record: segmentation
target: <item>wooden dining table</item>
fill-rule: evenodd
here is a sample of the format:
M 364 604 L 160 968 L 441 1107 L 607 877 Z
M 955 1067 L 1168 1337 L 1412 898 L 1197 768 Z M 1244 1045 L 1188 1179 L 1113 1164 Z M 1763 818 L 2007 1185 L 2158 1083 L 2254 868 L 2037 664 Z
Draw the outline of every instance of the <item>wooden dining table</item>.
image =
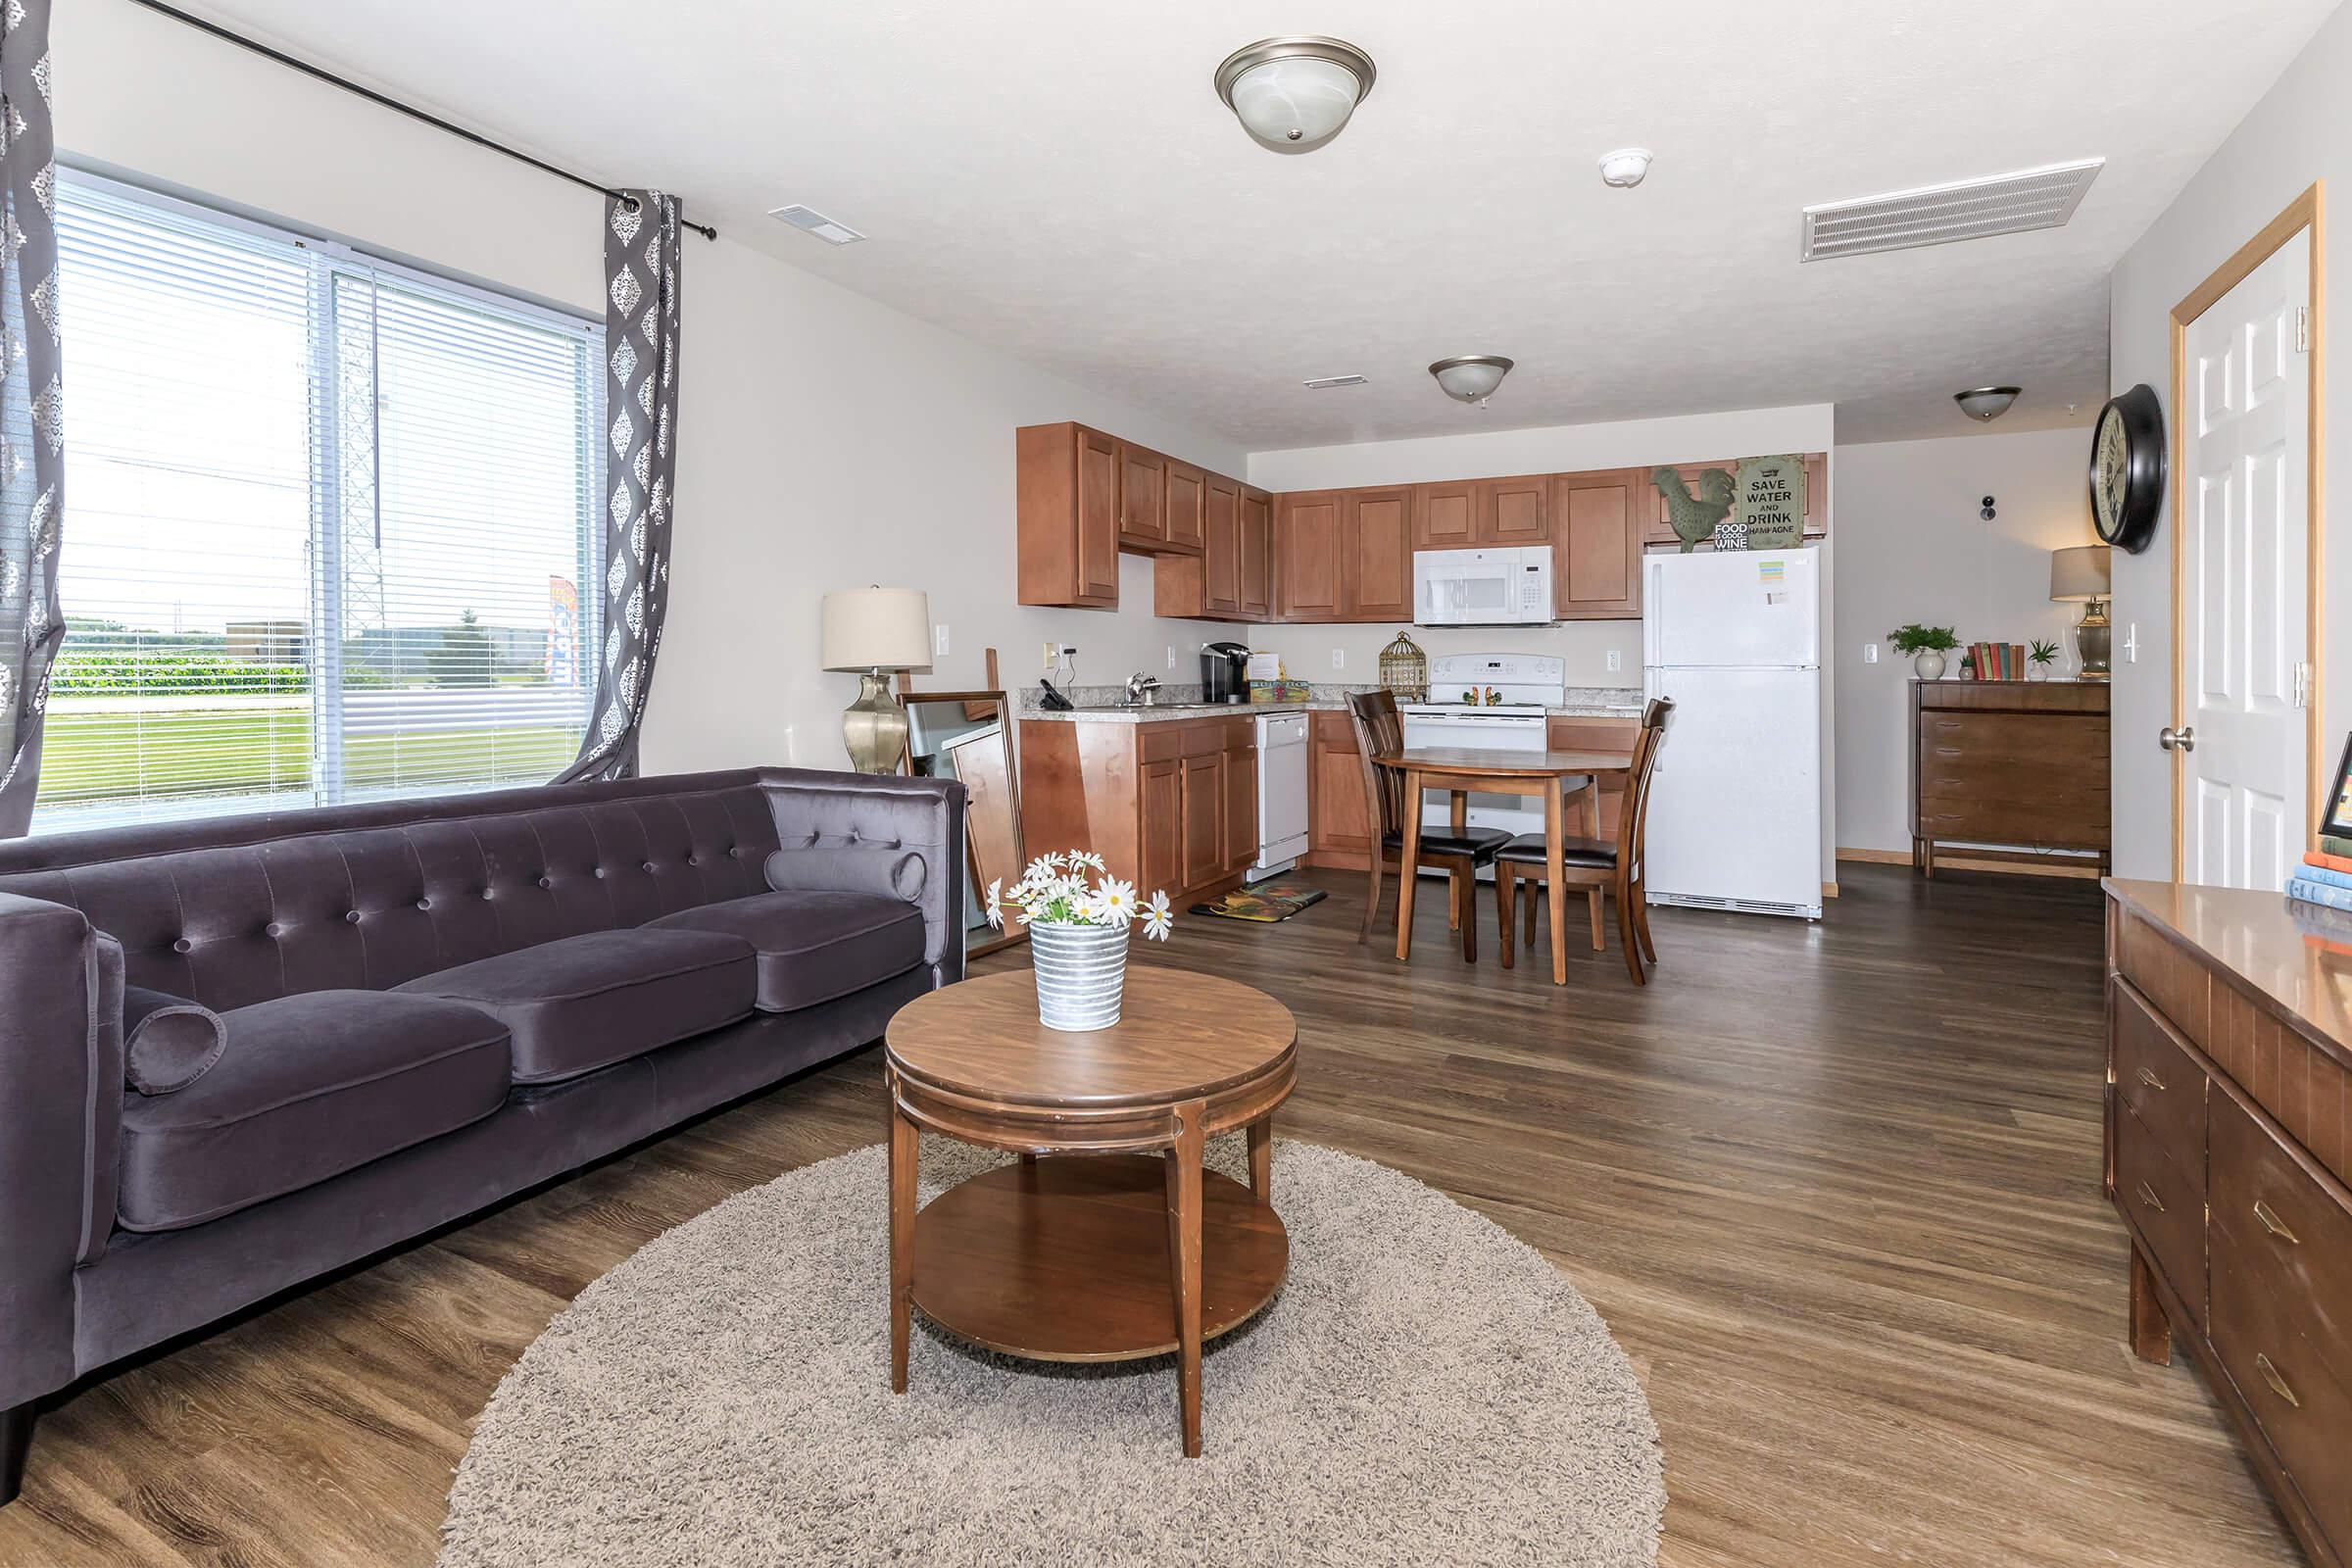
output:
M 1405 807 L 1397 906 L 1396 958 L 1403 961 L 1409 955 L 1424 791 L 1439 788 L 1452 792 L 1455 831 L 1462 830 L 1466 795 L 1472 791 L 1539 799 L 1543 804 L 1546 847 L 1545 873 L 1554 984 L 1565 985 L 1567 977 L 1566 898 L 1562 860 L 1567 796 L 1572 785 L 1585 792 L 1584 824 L 1588 837 L 1597 835 L 1597 793 L 1586 785 L 1631 769 L 1632 752 L 1583 750 L 1525 753 L 1489 749 L 1409 747 L 1373 756 L 1375 764 L 1403 773 Z M 1500 940 L 1512 942 L 1514 933 L 1504 931 Z M 1462 918 L 1475 918 L 1473 907 Z

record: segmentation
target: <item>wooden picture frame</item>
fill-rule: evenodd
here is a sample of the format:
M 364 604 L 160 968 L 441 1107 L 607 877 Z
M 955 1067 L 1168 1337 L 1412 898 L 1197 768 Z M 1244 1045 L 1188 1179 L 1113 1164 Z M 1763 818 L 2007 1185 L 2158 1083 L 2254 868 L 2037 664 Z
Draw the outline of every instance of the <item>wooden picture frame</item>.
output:
M 1004 762 L 1003 783 L 1009 813 L 1008 842 L 989 845 L 975 831 L 967 801 L 965 869 L 974 890 L 983 890 L 991 874 L 1009 882 L 1017 879 L 1026 862 L 1017 753 L 1017 698 L 1004 690 L 916 691 L 903 675 L 898 696 L 902 704 L 961 703 L 968 717 L 977 719 L 988 715 L 975 710 L 992 705 L 1002 731 Z M 992 953 L 1028 938 L 1026 929 L 1009 922 L 1005 928 L 975 940 L 967 937 L 966 959 Z M 913 754 L 911 744 L 900 763 L 902 773 L 913 775 Z M 992 861 L 1001 862 L 1002 868 L 992 872 L 984 868 Z M 968 787 L 986 788 L 978 779 L 966 779 Z M 989 663 L 993 675 L 995 662 L 992 649 Z

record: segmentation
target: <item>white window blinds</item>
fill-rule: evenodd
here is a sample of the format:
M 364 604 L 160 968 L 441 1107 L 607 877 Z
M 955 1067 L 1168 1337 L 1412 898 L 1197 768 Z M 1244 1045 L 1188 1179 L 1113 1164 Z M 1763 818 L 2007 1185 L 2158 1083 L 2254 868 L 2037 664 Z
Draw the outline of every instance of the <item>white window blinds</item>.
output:
M 543 781 L 572 759 L 589 716 L 601 534 L 601 330 L 591 323 L 94 178 L 68 174 L 59 206 L 67 417 L 67 501 L 60 584 L 70 627 L 51 689 L 34 831 Z

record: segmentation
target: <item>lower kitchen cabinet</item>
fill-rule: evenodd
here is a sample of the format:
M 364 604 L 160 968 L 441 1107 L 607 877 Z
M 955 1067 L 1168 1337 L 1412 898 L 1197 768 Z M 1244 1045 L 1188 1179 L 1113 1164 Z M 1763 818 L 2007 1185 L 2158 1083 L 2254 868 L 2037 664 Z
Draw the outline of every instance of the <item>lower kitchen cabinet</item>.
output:
M 1256 743 L 1253 717 L 1238 715 L 1124 722 L 1023 719 L 1020 729 L 1024 836 L 1039 852 L 1076 848 L 1102 854 L 1111 875 L 1134 883 L 1142 897 L 1163 889 L 1175 903 L 1197 900 L 1233 886 L 1256 857 Z
M 1347 868 L 1366 868 L 1373 848 L 1374 816 L 1364 789 L 1359 752 L 1349 712 L 1343 710 L 1316 710 L 1311 716 L 1309 736 L 1309 861 L 1314 865 Z

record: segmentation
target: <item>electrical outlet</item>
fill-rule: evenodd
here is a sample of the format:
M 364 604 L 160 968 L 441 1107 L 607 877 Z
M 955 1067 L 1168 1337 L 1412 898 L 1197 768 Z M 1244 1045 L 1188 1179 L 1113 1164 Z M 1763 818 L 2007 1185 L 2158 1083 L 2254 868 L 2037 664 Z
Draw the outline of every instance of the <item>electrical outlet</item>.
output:
M 950 628 L 947 623 L 937 623 L 934 629 L 934 652 L 937 657 L 949 656 L 951 645 Z
M 1334 648 L 1332 652 L 1332 666 L 1335 670 L 1344 669 L 1346 662 L 1345 649 Z
M 1865 663 L 1875 663 L 1879 662 L 1879 645 L 1875 643 L 1864 644 L 1863 657 Z
M 2136 621 L 2128 624 L 2124 648 L 2127 662 L 2136 663 L 2138 651 L 2136 631 Z
M 1622 651 L 1615 649 L 1609 649 L 1606 654 L 1606 662 L 1605 666 L 1608 671 L 1615 672 L 1620 670 L 1622 666 Z
M 1166 667 L 1172 670 L 1177 667 L 1177 649 L 1172 645 L 1168 645 L 1166 649 Z
M 1050 674 L 1055 667 L 1058 650 L 1055 643 L 1050 640 L 1043 644 L 1043 658 L 1042 668 Z

